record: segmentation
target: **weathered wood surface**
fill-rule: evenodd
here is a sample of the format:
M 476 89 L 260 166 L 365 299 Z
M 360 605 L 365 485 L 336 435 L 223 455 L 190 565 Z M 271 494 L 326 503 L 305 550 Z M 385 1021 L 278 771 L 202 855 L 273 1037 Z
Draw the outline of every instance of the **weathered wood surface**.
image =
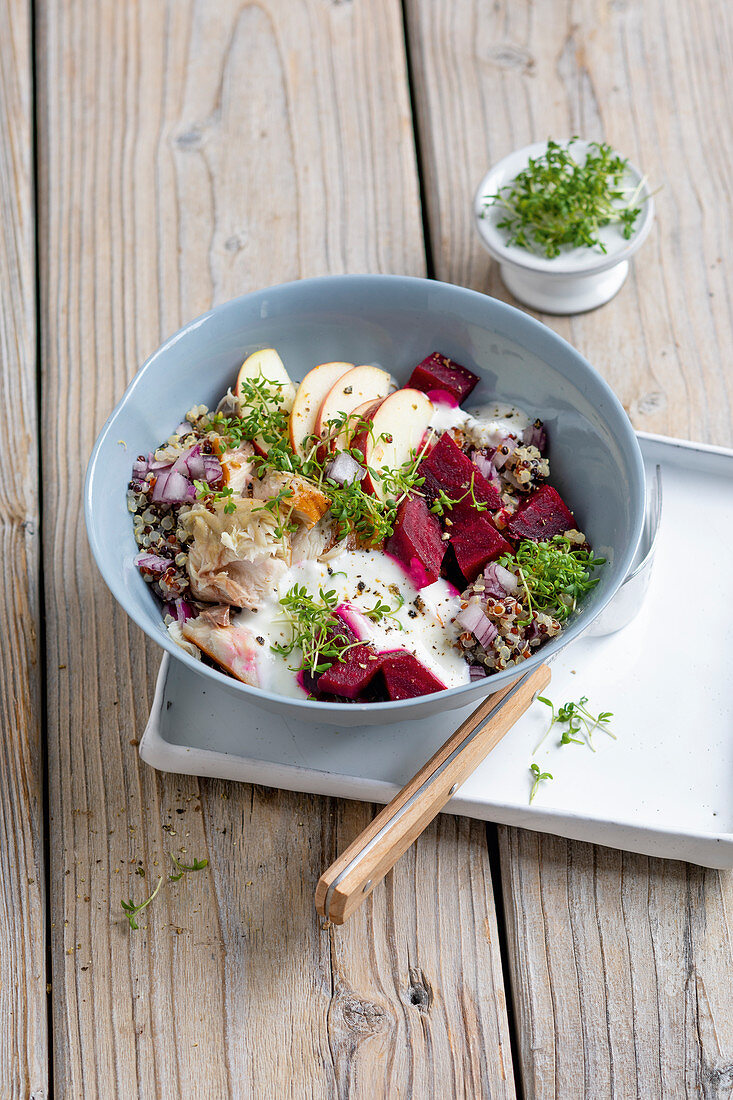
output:
M 467 780 L 550 683 L 551 673 L 547 665 L 540 665 L 528 677 L 485 698 L 459 725 L 429 759 L 326 870 L 318 881 L 315 896 L 316 909 L 323 918 L 339 926 L 348 920 L 446 806 L 453 792 Z
M 510 299 L 471 225 L 471 198 L 487 167 L 513 149 L 543 137 L 572 135 L 608 140 L 643 168 L 660 191 L 657 222 L 618 298 L 598 311 L 570 319 L 542 318 L 580 349 L 613 385 L 638 428 L 728 445 L 733 441 L 733 375 L 728 367 L 733 329 L 725 250 L 731 238 L 733 138 L 725 106 L 732 101 L 731 6 L 720 3 L 585 2 L 562 7 L 550 0 L 517 4 L 446 0 L 430 5 L 407 0 L 409 38 L 435 276 Z M 525 1091 L 528 1097 L 729 1096 L 733 1090 L 733 1025 L 731 1021 L 733 876 L 501 828 L 500 837 L 512 983 Z
M 429 5 L 407 0 L 415 94 L 435 276 L 511 300 L 472 225 L 472 196 L 488 167 L 512 150 L 544 137 L 577 134 L 592 140 L 607 140 L 641 166 L 656 188 L 657 221 L 618 297 L 601 309 L 574 318 L 542 317 L 558 332 L 580 349 L 615 388 L 639 429 L 729 445 L 733 439 L 733 376 L 726 366 L 733 339 L 733 317 L 726 265 L 726 245 L 733 235 L 731 191 L 733 153 L 730 122 L 722 117 L 733 97 L 730 4 L 709 2 L 695 6 L 683 0 L 645 2 L 588 0 L 562 8 L 553 0 L 485 5 L 475 0 L 445 0 Z
M 0 463 L 4 472 L 0 487 L 0 567 L 2 574 L 0 681 L 0 1033 L 0 1096 L 46 1096 L 48 1069 L 43 830 L 43 775 L 41 737 L 39 571 L 40 558 L 36 360 L 35 242 L 33 182 L 32 66 L 29 5 L 23 0 L 1 0 L 0 7 L 0 186 L 0 396 L 5 413 L 0 442 Z
M 100 425 L 141 360 L 182 321 L 239 292 L 295 277 L 350 270 L 425 273 L 400 8 L 396 0 L 331 4 L 310 0 L 217 4 L 39 0 L 38 17 L 43 410 L 47 616 L 54 1066 L 59 1096 L 512 1096 L 514 1091 L 493 900 L 483 826 L 446 818 L 436 823 L 347 929 L 323 932 L 312 907 L 317 876 L 371 816 L 369 807 L 241 786 L 158 775 L 139 763 L 134 743 L 144 724 L 159 656 L 114 606 L 91 562 L 80 518 L 82 467 Z M 211 869 L 163 889 L 132 935 L 122 919 L 121 897 L 141 899 L 165 870 L 167 851 L 209 858 Z
M 733 1025 L 731 1019 L 731 876 L 671 861 L 657 860 L 519 830 L 500 829 L 500 837 L 509 944 L 509 956 L 525 1091 L 529 1097 L 707 1097 L 729 1097 L 733 1088 Z

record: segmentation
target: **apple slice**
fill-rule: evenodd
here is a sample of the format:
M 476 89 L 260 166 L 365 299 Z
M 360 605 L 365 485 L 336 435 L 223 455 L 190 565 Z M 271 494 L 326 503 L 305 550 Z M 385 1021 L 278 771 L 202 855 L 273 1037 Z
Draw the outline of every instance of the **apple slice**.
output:
M 288 414 L 293 406 L 296 390 L 278 353 L 272 347 L 253 352 L 244 362 L 239 372 L 234 393 L 240 398 L 244 410 L 250 405 L 242 391 L 242 384 L 247 381 L 253 381 L 264 378 L 273 388 L 277 387 L 282 397 L 280 408 Z M 256 451 L 262 455 L 267 455 L 268 447 L 262 436 L 258 436 L 252 441 Z
M 246 406 L 247 403 L 241 392 L 242 384 L 246 381 L 253 381 L 263 378 L 279 389 L 283 399 L 280 406 L 289 413 L 292 408 L 296 394 L 296 390 L 278 353 L 272 347 L 253 352 L 244 362 L 239 372 L 235 392 Z
M 363 421 L 370 420 L 370 416 L 374 413 L 383 399 L 374 402 L 370 400 L 356 407 L 349 415 L 347 420 L 334 441 L 333 451 L 347 450 L 358 445 L 359 438 L 363 430 Z
M 295 453 L 305 458 L 304 440 L 315 433 L 316 422 L 319 410 L 325 397 L 337 381 L 341 377 L 353 368 L 354 364 L 339 362 L 331 362 L 318 365 L 309 371 L 298 387 L 290 414 L 289 431 L 290 443 Z
M 434 413 L 434 406 L 430 399 L 419 390 L 405 388 L 396 391 L 383 400 L 371 417 L 371 432 L 364 436 L 365 462 L 368 469 L 361 488 L 385 501 L 388 495 L 379 476 L 369 472 L 384 469 L 398 469 L 412 458 L 420 446 Z
M 359 406 L 369 401 L 373 403 L 388 396 L 391 386 L 391 378 L 388 372 L 370 365 L 361 365 L 353 368 L 339 378 L 326 395 L 319 409 L 315 426 L 315 434 L 322 435 L 327 428 L 328 422 L 344 415 L 350 414 Z

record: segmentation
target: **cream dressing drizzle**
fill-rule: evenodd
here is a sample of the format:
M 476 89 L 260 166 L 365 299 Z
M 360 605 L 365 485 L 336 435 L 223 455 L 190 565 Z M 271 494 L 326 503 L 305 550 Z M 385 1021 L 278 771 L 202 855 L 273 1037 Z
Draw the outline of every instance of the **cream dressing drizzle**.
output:
M 300 658 L 296 651 L 287 659 L 270 650 L 273 643 L 288 644 L 291 632 L 278 599 L 295 584 L 302 585 L 316 598 L 320 589 L 335 591 L 339 601 L 362 611 L 372 609 L 378 601 L 396 609 L 402 596 L 403 606 L 394 612 L 394 618 L 375 623 L 364 617 L 363 639 L 371 641 L 379 651 L 402 648 L 409 650 L 449 688 L 469 682 L 469 670 L 460 650 L 455 645 L 459 630 L 452 621 L 460 608 L 459 594 L 443 578 L 418 591 L 398 564 L 387 555 L 377 551 L 345 551 L 331 565 L 332 575 L 328 571 L 328 564 L 310 560 L 295 563 L 282 578 L 277 588 L 263 603 L 258 611 L 242 611 L 235 617 L 262 640 L 258 652 L 258 669 L 261 687 L 291 697 L 301 697 L 305 695 L 289 665 L 297 666 Z
M 490 402 L 478 407 L 467 410 L 444 403 L 436 403 L 430 426 L 438 433 L 454 428 L 463 430 L 477 445 L 496 447 L 508 434 L 520 438 L 523 432 L 531 423 L 529 416 L 521 409 L 505 403 Z

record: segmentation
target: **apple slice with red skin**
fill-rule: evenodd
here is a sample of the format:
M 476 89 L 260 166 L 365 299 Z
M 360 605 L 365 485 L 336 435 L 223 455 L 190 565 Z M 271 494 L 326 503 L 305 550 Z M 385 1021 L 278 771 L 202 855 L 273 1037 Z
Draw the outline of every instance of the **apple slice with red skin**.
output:
M 253 352 L 244 362 L 239 371 L 235 392 L 246 405 L 246 399 L 242 399 L 241 388 L 243 381 L 253 381 L 263 378 L 279 389 L 283 398 L 281 405 L 285 412 L 290 412 L 296 395 L 296 390 L 278 353 L 272 347 Z
M 360 443 L 363 447 L 364 431 L 364 426 L 363 422 L 369 420 L 371 414 L 373 414 L 381 403 L 381 399 L 377 401 L 367 401 L 353 410 L 333 443 L 332 449 L 336 452 L 358 448 Z
M 304 440 L 315 434 L 316 423 L 321 406 L 328 393 L 338 380 L 353 368 L 355 364 L 340 362 L 331 362 L 321 364 L 311 369 L 298 386 L 290 414 L 289 429 L 290 442 L 294 452 L 305 458 Z
M 352 413 L 355 409 L 369 401 L 374 403 L 388 395 L 392 384 L 390 375 L 385 371 L 370 365 L 363 365 L 354 367 L 341 376 L 329 390 L 320 406 L 315 423 L 314 434 L 321 436 L 328 428 L 328 422 Z
M 424 393 L 413 389 L 403 388 L 386 397 L 369 417 L 371 430 L 363 432 L 354 443 L 364 456 L 367 473 L 362 482 L 362 489 L 385 501 L 389 495 L 377 474 L 369 472 L 384 469 L 398 469 L 407 462 L 419 451 L 434 412 L 434 406 Z
M 238 374 L 235 393 L 240 399 L 244 411 L 250 407 L 241 389 L 243 382 L 264 379 L 279 390 L 282 397 L 279 407 L 286 413 L 290 413 L 296 394 L 296 390 L 278 353 L 272 347 L 253 352 L 244 362 Z M 252 441 L 259 454 L 266 455 L 268 448 L 263 438 L 259 436 Z

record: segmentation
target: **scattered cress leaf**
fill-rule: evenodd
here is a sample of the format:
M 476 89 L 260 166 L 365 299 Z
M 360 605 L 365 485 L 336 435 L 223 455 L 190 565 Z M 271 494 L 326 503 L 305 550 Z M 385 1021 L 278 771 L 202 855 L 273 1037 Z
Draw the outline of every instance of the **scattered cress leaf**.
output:
M 554 779 L 551 773 L 545 772 L 541 772 L 539 766 L 534 762 L 530 764 L 530 769 L 534 776 L 534 780 L 529 799 L 530 804 L 532 803 L 538 788 L 541 782 Z
M 160 890 L 165 877 L 161 874 L 152 893 L 141 903 L 136 904 L 132 898 L 127 901 L 122 900 L 121 904 L 131 929 L 136 930 L 140 929 L 135 917 L 152 902 Z M 192 865 L 183 864 L 171 852 L 169 854 L 177 873 L 168 875 L 168 881 L 179 881 L 186 872 L 192 872 L 201 870 L 208 866 L 208 859 L 199 860 L 195 857 Z M 145 878 L 145 870 L 141 867 L 137 867 L 135 873 Z
M 168 875 L 169 881 L 178 881 L 183 877 L 184 873 L 190 872 L 194 872 L 202 870 L 208 866 L 208 859 L 199 860 L 195 857 L 192 865 L 187 865 L 181 862 L 173 853 L 169 853 L 172 862 L 175 868 L 177 873 Z
M 136 931 L 139 927 L 136 919 L 136 915 L 146 908 L 154 899 L 158 893 L 163 882 L 163 876 L 160 876 L 154 890 L 143 902 L 136 904 L 131 897 L 127 902 L 122 899 L 121 904 L 131 929 Z
M 592 741 L 592 736 L 597 729 L 601 729 L 614 739 L 616 738 L 608 723 L 613 716 L 612 712 L 604 711 L 595 716 L 586 707 L 588 700 L 587 696 L 582 696 L 578 702 L 568 701 L 557 708 L 547 697 L 537 696 L 537 701 L 549 707 L 551 711 L 551 719 L 549 725 L 534 750 L 533 755 L 537 753 L 556 723 L 566 727 L 561 733 L 559 745 L 563 746 L 571 743 L 584 744 L 594 752 L 596 751 Z M 580 734 L 580 738 L 572 735 Z

